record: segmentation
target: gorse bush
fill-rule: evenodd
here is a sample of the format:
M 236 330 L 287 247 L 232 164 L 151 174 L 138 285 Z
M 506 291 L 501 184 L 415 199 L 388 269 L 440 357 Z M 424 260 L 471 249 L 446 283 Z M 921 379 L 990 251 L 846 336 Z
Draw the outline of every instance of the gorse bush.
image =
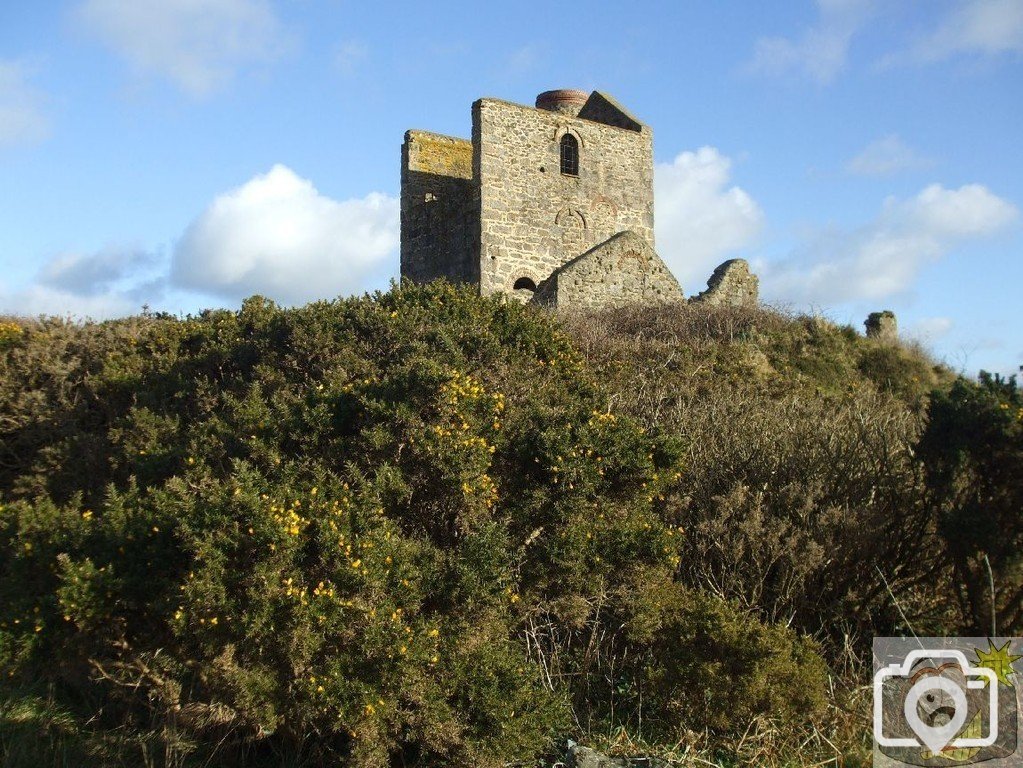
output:
M 1007 379 L 981 371 L 978 383 L 959 379 L 949 391 L 936 393 L 919 449 L 926 469 L 930 491 L 929 499 L 956 576 L 956 598 L 966 619 L 966 629 L 976 634 L 1018 633 L 1023 627 L 1023 437 L 1023 396 L 1013 376 Z
M 558 316 L 438 284 L 285 310 L 255 296 L 237 312 L 212 311 L 184 319 L 152 314 L 103 323 L 8 319 L 0 323 L 0 755 L 4 764 L 209 765 L 485 766 L 534 759 L 568 736 L 605 746 L 738 765 L 866 764 L 869 714 L 863 692 L 871 635 L 1014 631 L 1023 625 L 1020 543 L 1023 401 L 1013 379 L 957 380 L 914 347 L 862 338 L 852 328 L 764 309 L 677 305 Z
M 0 667 L 5 694 L 0 747 L 8 764 L 33 764 L 78 753 L 99 764 L 216 764 L 487 765 L 538 754 L 562 734 L 626 726 L 678 741 L 689 729 L 741 737 L 751 719 L 766 713 L 802 724 L 820 710 L 825 673 L 812 645 L 789 630 L 763 625 L 724 597 L 690 591 L 672 582 L 688 557 L 675 510 L 689 482 L 679 438 L 627 415 L 550 318 L 529 309 L 436 284 L 284 311 L 257 296 L 236 312 L 218 311 L 183 320 L 149 315 L 107 323 L 25 322 L 6 335 L 0 365 Z M 27 721 L 36 729 L 36 744 L 23 740 Z
M 569 326 L 602 381 L 619 399 L 622 409 L 642 424 L 680 438 L 688 474 L 684 492 L 664 506 L 665 518 L 685 529 L 678 579 L 737 603 L 767 622 L 783 622 L 821 639 L 836 656 L 852 643 L 862 652 L 869 651 L 870 636 L 896 634 L 914 629 L 940 634 L 959 623 L 959 608 L 947 597 L 954 590 L 916 451 L 930 390 L 946 386 L 950 376 L 912 347 L 877 342 L 818 318 L 792 318 L 767 309 L 689 306 L 631 308 L 575 318 Z
M 765 714 L 791 724 L 799 721 L 799 713 L 816 713 L 824 705 L 825 689 L 819 684 L 827 675 L 815 645 L 781 625 L 765 625 L 749 620 L 748 614 L 709 594 L 675 584 L 666 587 L 654 612 L 657 621 L 649 629 L 640 621 L 629 622 L 634 632 L 650 631 L 649 641 L 636 644 L 645 652 L 629 662 L 638 666 L 636 677 L 644 684 L 646 713 L 653 733 L 669 741 L 675 734 L 676 722 L 717 733 L 728 733 L 736 722 L 751 722 Z
M 0 320 L 0 349 L 13 344 L 21 335 L 23 331 L 21 325 L 15 322 L 4 320 Z

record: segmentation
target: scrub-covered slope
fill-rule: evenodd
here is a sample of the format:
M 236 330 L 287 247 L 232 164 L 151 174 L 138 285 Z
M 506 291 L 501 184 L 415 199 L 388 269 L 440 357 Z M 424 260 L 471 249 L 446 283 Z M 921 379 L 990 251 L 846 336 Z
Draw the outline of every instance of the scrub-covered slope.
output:
M 969 623 L 963 605 L 949 596 L 940 529 L 917 453 L 931 388 L 948 389 L 946 375 L 916 352 L 863 339 L 850 330 L 764 311 L 686 306 L 562 318 L 437 284 L 286 310 L 254 297 L 239 312 L 217 311 L 186 319 L 147 315 L 100 324 L 9 319 L 0 325 L 0 744 L 5 764 L 206 765 L 484 766 L 537 758 L 567 738 L 678 755 L 693 749 L 714 760 L 807 761 L 862 748 L 852 667 L 869 632 L 899 632 L 904 615 L 927 631 Z

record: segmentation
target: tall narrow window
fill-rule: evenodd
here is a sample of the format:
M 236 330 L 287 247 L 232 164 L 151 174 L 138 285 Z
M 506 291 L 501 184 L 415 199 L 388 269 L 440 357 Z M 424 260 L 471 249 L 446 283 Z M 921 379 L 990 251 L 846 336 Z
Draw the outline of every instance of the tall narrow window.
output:
M 578 176 L 579 172 L 579 149 L 577 139 L 571 133 L 567 133 L 560 139 L 560 166 L 562 174 L 573 176 Z

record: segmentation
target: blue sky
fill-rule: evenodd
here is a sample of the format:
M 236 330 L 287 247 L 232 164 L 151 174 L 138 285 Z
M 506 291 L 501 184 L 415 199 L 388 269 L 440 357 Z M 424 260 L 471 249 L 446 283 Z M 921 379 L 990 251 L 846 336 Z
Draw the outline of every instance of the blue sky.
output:
M 397 271 L 400 142 L 409 127 L 468 137 L 471 101 L 485 95 L 530 104 L 539 91 L 564 87 L 608 90 L 654 129 L 657 248 L 690 294 L 698 293 L 717 263 L 740 255 L 760 273 L 764 300 L 858 325 L 872 309 L 894 309 L 904 335 L 920 339 L 957 370 L 1015 372 L 1023 360 L 1019 294 L 1023 275 L 1023 0 L 831 0 L 592 3 L 374 3 L 334 0 L 48 0 L 0 4 L 0 312 L 108 317 L 136 312 L 144 305 L 177 313 L 238 304 L 256 291 L 290 304 L 385 287 Z

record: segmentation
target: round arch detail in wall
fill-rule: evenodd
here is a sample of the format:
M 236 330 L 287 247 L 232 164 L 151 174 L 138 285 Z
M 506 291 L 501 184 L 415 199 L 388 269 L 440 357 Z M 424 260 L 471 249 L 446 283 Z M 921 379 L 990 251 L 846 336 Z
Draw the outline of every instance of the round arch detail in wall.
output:
M 561 226 L 582 229 L 587 229 L 587 224 L 586 219 L 578 209 L 570 207 L 565 207 L 560 210 L 555 218 L 555 224 Z
M 561 125 L 556 129 L 552 138 L 554 145 L 560 145 L 560 142 L 564 135 L 571 134 L 577 141 L 581 149 L 586 148 L 586 142 L 583 134 L 574 128 L 565 125 Z

